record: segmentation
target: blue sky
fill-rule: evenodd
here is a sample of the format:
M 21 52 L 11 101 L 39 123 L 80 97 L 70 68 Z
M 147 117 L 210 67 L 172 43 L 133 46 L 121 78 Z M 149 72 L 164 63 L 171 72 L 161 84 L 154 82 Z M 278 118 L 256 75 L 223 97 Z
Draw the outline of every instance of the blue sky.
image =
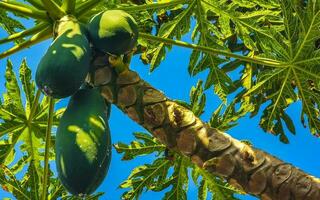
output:
M 310 134 L 309 129 L 304 129 L 299 120 L 301 104 L 297 103 L 286 110 L 292 118 L 296 126 L 297 135 L 293 136 L 288 133 L 290 144 L 287 145 L 280 142 L 278 138 L 263 132 L 259 125 L 259 116 L 252 119 L 246 117 L 238 121 L 239 125 L 229 130 L 228 133 L 238 139 L 246 139 L 251 141 L 255 147 L 259 148 L 288 162 L 315 176 L 320 177 L 320 156 L 315 156 L 320 146 L 320 140 Z M 191 50 L 179 47 L 174 47 L 160 66 L 160 67 L 150 74 L 148 66 L 142 64 L 137 56 L 133 57 L 131 68 L 139 73 L 141 77 L 152 85 L 165 93 L 169 98 L 188 101 L 190 88 L 196 84 L 199 79 L 205 80 L 208 72 L 203 72 L 194 77 L 190 77 L 187 71 L 188 62 Z M 115 200 L 119 199 L 124 190 L 117 187 L 129 175 L 131 170 L 140 164 L 149 163 L 155 158 L 152 156 L 147 156 L 128 162 L 121 161 L 121 155 L 117 154 L 113 148 L 112 162 L 107 177 L 97 191 L 102 191 L 106 194 L 100 199 Z M 130 119 L 115 107 L 113 105 L 109 123 L 112 135 L 112 143 L 120 142 L 129 143 L 133 138 L 132 133 L 141 131 L 145 132 L 145 130 Z M 16 73 L 22 60 L 25 56 L 29 65 L 33 71 L 33 78 L 38 63 L 41 57 L 50 43 L 51 42 L 47 41 L 20 52 L 16 55 L 10 57 L 14 65 Z M 221 102 L 213 92 L 212 88 L 206 91 L 207 97 L 207 103 L 204 114 L 201 118 L 205 121 L 209 119 L 212 113 Z M 4 74 L 6 59 L 0 60 L 0 93 L 4 93 Z M 147 192 L 142 195 L 140 199 L 145 200 L 151 199 L 160 200 L 164 193 Z M 188 198 L 192 200 L 196 199 L 197 191 L 195 186 L 192 183 L 189 187 Z M 0 189 L 0 199 L 11 196 Z M 245 200 L 256 199 L 249 196 L 240 196 L 239 198 Z M 1 52 L 8 48 L 8 45 L 0 45 Z M 2 31 L 0 31 L 0 39 L 7 35 Z M 66 105 L 67 99 L 61 102 L 58 106 Z

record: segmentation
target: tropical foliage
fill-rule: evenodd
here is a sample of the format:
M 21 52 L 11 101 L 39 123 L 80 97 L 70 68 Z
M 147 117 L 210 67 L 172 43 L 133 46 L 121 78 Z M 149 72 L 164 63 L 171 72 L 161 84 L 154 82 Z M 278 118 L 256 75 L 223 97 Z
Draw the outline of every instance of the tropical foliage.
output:
M 140 56 L 141 61 L 149 66 L 152 73 L 175 45 L 193 49 L 188 68 L 190 75 L 194 76 L 203 71 L 209 71 L 206 80 L 200 81 L 190 92 L 190 102 L 175 101 L 191 110 L 200 117 L 204 110 L 206 99 L 204 91 L 213 87 L 213 95 L 217 95 L 223 102 L 213 114 L 207 124 L 221 130 L 227 130 L 237 125 L 237 120 L 249 113 L 252 118 L 262 111 L 259 124 L 264 131 L 274 134 L 284 143 L 289 143 L 287 134 L 296 134 L 295 126 L 290 116 L 286 113 L 286 109 L 296 102 L 301 102 L 300 120 L 303 125 L 309 128 L 311 135 L 320 136 L 320 116 L 319 112 L 320 98 L 320 39 L 319 29 L 320 23 L 320 0 L 180 0 L 164 1 L 134 0 L 91 1 L 29 0 L 22 1 L 6 0 L 0 2 L 0 25 L 9 35 L 0 39 L 0 44 L 13 44 L 12 48 L 5 50 L 1 48 L 0 59 L 52 37 L 52 19 L 59 17 L 62 13 L 45 13 L 48 7 L 61 6 L 61 12 L 73 13 L 81 22 L 87 22 L 94 14 L 107 9 L 122 9 L 133 15 L 139 25 L 140 31 L 139 45 L 136 54 Z M 22 60 L 18 76 L 14 72 L 12 63 L 8 60 L 6 65 L 5 82 L 6 91 L 2 96 L 0 107 L 0 182 L 2 189 L 11 193 L 18 199 L 36 200 L 48 192 L 48 199 L 78 199 L 68 195 L 54 174 L 53 169 L 45 166 L 54 160 L 54 149 L 55 133 L 51 126 L 57 126 L 64 109 L 52 111 L 54 102 L 37 91 L 26 60 Z M 123 154 L 123 160 L 132 160 L 139 156 L 157 155 L 153 162 L 136 167 L 119 187 L 128 189 L 123 194 L 123 199 L 136 199 L 147 190 L 157 191 L 168 190 L 162 199 L 185 199 L 189 181 L 193 180 L 198 187 L 198 199 L 207 199 L 208 193 L 212 193 L 212 199 L 236 199 L 233 194 L 242 192 L 227 184 L 221 177 L 214 177 L 192 164 L 188 159 L 168 149 L 148 133 L 133 133 L 136 139 L 129 144 L 119 143 L 114 145 L 117 151 Z M 103 193 L 97 193 L 85 199 L 98 199 Z M 34 23 L 33 27 L 25 27 L 24 20 Z M 75 9 L 68 8 L 70 2 L 76 3 Z M 193 43 L 182 42 L 186 38 Z

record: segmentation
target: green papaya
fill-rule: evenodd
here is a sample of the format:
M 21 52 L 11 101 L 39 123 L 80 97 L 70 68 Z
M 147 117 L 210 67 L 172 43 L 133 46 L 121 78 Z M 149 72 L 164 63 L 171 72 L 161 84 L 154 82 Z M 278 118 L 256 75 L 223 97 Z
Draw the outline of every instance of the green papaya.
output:
M 86 76 L 89 70 L 91 58 L 91 49 L 89 41 L 87 38 L 87 31 L 85 26 L 79 23 L 74 18 L 67 16 L 61 19 L 57 26 L 57 36 L 52 43 L 40 61 L 36 73 L 36 84 L 45 94 L 54 98 L 62 98 L 70 96 L 76 92 L 84 82 Z
M 101 184 L 107 173 L 111 159 L 111 138 L 107 119 L 110 111 L 110 104 L 106 104 L 98 89 L 81 88 L 72 96 L 64 113 L 61 119 L 57 130 L 55 146 L 56 154 L 56 165 L 59 179 L 66 189 L 73 195 L 84 195 L 89 194 L 95 191 L 97 187 Z
M 120 10 L 109 10 L 100 13 L 96 15 L 89 21 L 88 26 L 88 30 L 91 41 L 94 47 L 103 52 L 118 55 L 124 54 L 132 49 L 136 44 L 138 36 L 138 26 L 136 22 L 133 17 L 124 11 Z

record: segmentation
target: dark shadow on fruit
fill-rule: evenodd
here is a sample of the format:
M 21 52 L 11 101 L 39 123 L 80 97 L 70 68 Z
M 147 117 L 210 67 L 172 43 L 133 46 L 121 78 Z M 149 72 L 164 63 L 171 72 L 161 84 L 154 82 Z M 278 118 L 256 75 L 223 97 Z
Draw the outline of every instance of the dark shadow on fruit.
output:
M 60 124 L 57 131 L 56 142 L 56 162 L 59 179 L 68 191 L 74 195 L 87 194 L 94 192 L 104 179 L 107 173 L 111 159 L 111 140 L 110 133 L 105 113 L 108 108 L 104 102 L 104 100 L 97 89 L 80 89 L 70 100 L 68 106 L 60 121 Z
M 89 140 L 95 137 L 93 132 L 88 131 L 82 132 L 83 131 L 74 132 L 70 131 L 71 136 L 69 136 L 67 140 L 63 141 L 71 144 L 68 147 L 58 150 L 57 158 L 60 159 L 56 161 L 57 163 L 57 170 L 60 171 L 59 176 L 60 180 L 69 192 L 75 195 L 84 194 L 89 194 L 95 191 L 104 179 L 107 173 L 108 168 L 110 163 L 111 153 L 111 149 L 107 147 L 111 145 L 98 143 L 95 141 L 90 141 L 93 149 L 87 150 L 84 148 L 90 148 L 90 145 L 85 146 L 84 142 L 79 141 L 83 137 L 83 133 L 87 135 Z M 103 137 L 98 137 L 103 141 L 107 141 L 106 133 Z M 105 131 L 109 131 L 107 127 Z M 78 126 L 74 126 L 75 129 Z
M 96 49 L 104 52 L 113 54 L 118 55 L 124 54 L 131 50 L 136 44 L 138 37 L 138 26 L 133 17 L 123 11 L 117 10 L 108 10 L 97 15 L 93 17 L 90 21 L 88 25 L 88 29 L 91 41 Z
M 42 58 L 38 66 L 36 74 L 36 83 L 39 88 L 47 95 L 56 98 L 63 98 L 71 95 L 75 93 L 80 87 L 82 85 L 89 70 L 90 63 L 91 57 L 91 51 L 88 39 L 86 37 L 84 34 L 75 34 L 70 37 L 71 30 L 65 32 L 54 40 L 52 44 Z

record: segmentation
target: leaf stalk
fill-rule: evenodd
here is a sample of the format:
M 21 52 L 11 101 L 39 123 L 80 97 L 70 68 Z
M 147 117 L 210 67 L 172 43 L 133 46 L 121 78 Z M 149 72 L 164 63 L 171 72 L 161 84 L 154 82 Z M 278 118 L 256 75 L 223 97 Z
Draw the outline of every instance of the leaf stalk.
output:
M 41 93 L 42 92 L 38 89 L 36 92 L 35 98 L 32 104 L 31 110 L 29 115 L 28 118 L 28 123 L 31 123 L 33 117 L 36 111 L 37 105 L 38 104 Z
M 42 3 L 38 0 L 28 0 L 29 3 L 38 9 L 44 10 L 44 7 Z
M 252 63 L 269 66 L 276 67 L 280 67 L 281 63 L 277 61 L 269 59 L 262 58 L 256 57 L 252 58 L 233 53 L 226 51 L 198 45 L 192 44 L 178 40 L 169 39 L 167 38 L 163 38 L 145 33 L 139 33 L 139 36 L 147 40 L 154 41 L 167 44 L 170 45 L 174 45 L 189 48 L 195 50 L 204 52 L 210 54 L 219 55 L 223 55 L 223 56 L 235 58 L 240 60 Z
M 34 9 L 31 7 L 26 5 L 24 6 L 20 6 L 12 3 L 4 2 L 0 1 L 0 8 L 2 8 L 6 10 L 10 11 L 14 13 L 18 13 L 35 19 L 48 20 L 48 16 L 47 16 L 46 12 L 42 11 L 37 11 L 39 10 Z
M 164 2 L 156 3 L 146 4 L 142 5 L 132 6 L 120 7 L 119 9 L 129 12 L 136 12 L 144 10 L 157 9 L 167 8 L 168 7 L 177 5 L 182 4 L 187 4 L 193 2 L 189 0 L 177 0 L 175 1 Z
M 83 16 L 93 8 L 99 3 L 102 1 L 98 0 L 91 0 L 89 1 L 85 1 L 85 2 L 81 4 L 77 7 L 76 8 L 75 16 L 78 18 L 81 18 L 79 17 Z
M 52 19 L 55 20 L 62 18 L 65 14 L 66 15 L 65 11 L 55 2 L 52 0 L 41 0 L 47 11 Z
M 52 33 L 51 27 L 47 27 L 47 28 L 39 32 L 33 36 L 28 40 L 15 46 L 8 50 L 2 53 L 0 53 L 0 59 L 4 58 L 17 52 L 33 45 L 38 43 L 51 37 L 51 33 Z
M 49 157 L 51 138 L 51 131 L 53 119 L 54 111 L 54 105 L 55 103 L 53 98 L 49 98 L 49 113 L 47 127 L 46 132 L 45 147 L 44 166 L 43 186 L 42 195 L 42 200 L 46 200 L 47 194 L 48 177 L 49 167 Z
M 16 33 L 13 34 L 5 38 L 1 39 L 0 40 L 0 44 L 2 44 L 10 42 L 16 40 L 21 39 L 23 38 L 34 34 L 40 32 L 40 31 L 49 27 L 47 23 L 39 23 L 39 24 L 29 29 Z

